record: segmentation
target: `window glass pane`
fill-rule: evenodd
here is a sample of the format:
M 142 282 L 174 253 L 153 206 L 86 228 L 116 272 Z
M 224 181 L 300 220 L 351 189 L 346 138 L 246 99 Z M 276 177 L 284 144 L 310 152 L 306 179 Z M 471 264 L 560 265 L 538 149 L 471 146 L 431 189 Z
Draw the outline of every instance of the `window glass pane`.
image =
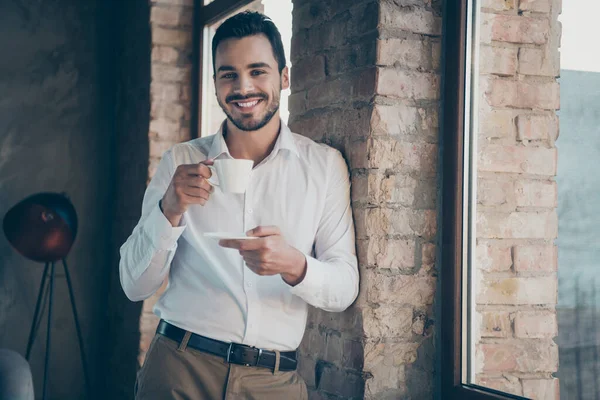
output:
M 561 4 L 560 0 L 510 2 L 482 1 L 473 38 L 478 38 L 472 50 L 477 61 L 468 79 L 474 90 L 470 102 L 466 137 L 468 160 L 465 173 L 465 262 L 467 267 L 463 282 L 467 295 L 463 300 L 465 321 L 463 382 L 535 399 L 600 399 L 600 213 L 600 54 L 594 50 L 600 4 L 582 0 L 570 0 Z
M 238 10 L 227 17 L 211 25 L 205 27 L 203 36 L 204 44 L 204 53 L 202 59 L 203 66 L 202 87 L 202 96 L 201 135 L 204 136 L 216 133 L 224 119 L 226 118 L 219 105 L 215 96 L 215 91 L 213 77 L 212 50 L 211 45 L 214 34 L 219 25 L 230 16 L 248 9 L 262 12 L 273 20 L 281 34 L 288 66 L 291 74 L 290 50 L 292 30 L 292 0 L 257 0 Z M 290 88 L 281 92 L 280 107 L 280 112 L 282 120 L 287 123 L 289 114 L 288 107 L 288 99 Z

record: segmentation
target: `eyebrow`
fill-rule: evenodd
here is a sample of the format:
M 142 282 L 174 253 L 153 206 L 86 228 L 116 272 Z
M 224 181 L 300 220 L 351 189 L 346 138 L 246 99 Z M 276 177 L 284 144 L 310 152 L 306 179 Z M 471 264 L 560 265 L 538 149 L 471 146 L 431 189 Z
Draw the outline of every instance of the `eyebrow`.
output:
M 270 65 L 264 62 L 258 62 L 256 63 L 252 63 L 247 66 L 248 69 L 263 68 L 271 69 Z M 236 69 L 232 66 L 227 65 L 223 65 L 218 68 L 218 72 L 227 71 L 235 71 Z

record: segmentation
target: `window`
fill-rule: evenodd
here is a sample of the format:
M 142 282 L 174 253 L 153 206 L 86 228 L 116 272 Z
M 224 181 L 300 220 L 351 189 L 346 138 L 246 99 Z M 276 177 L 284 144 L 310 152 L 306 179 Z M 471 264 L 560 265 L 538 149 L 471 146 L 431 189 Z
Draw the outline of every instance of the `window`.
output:
M 449 399 L 489 398 L 580 399 L 600 397 L 600 349 L 600 279 L 596 278 L 600 264 L 600 222 L 597 211 L 600 201 L 600 180 L 596 171 L 600 162 L 600 56 L 587 50 L 594 47 L 595 13 L 600 7 L 583 0 L 573 0 L 562 5 L 556 1 L 530 2 L 478 1 L 447 5 L 446 54 L 445 79 L 445 129 L 443 232 L 442 394 Z
M 201 56 L 198 63 L 199 67 L 195 74 L 198 82 L 198 106 L 197 129 L 199 137 L 214 134 L 219 128 L 225 117 L 216 99 L 213 77 L 213 70 L 211 45 L 214 34 L 219 25 L 230 16 L 245 10 L 252 10 L 261 12 L 271 18 L 280 31 L 291 77 L 290 49 L 292 30 L 292 0 L 256 0 L 252 1 L 244 0 L 240 1 L 222 0 L 203 0 L 203 5 L 199 11 L 201 30 L 198 34 L 199 52 Z M 282 119 L 286 124 L 289 116 L 288 107 L 289 88 L 281 93 L 280 113 Z

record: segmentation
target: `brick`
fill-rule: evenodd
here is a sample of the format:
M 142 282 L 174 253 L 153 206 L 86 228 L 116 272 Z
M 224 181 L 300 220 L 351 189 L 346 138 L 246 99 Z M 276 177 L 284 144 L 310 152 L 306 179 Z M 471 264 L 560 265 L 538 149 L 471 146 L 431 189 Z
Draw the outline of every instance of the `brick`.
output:
M 295 62 L 293 66 L 293 74 L 291 74 L 291 79 L 292 89 L 294 92 L 303 90 L 311 87 L 320 82 L 324 81 L 326 77 L 325 70 L 325 57 L 322 55 L 316 55 L 304 58 Z
M 488 8 L 497 11 L 506 11 L 514 9 L 516 0 L 483 0 L 480 6 L 484 9 Z
M 292 131 L 303 135 L 317 141 L 321 141 L 325 137 L 328 132 L 329 121 L 326 114 L 318 114 L 305 117 L 297 118 L 289 121 L 289 126 Z M 357 199 L 353 196 L 355 200 Z
M 348 398 L 362 394 L 364 385 L 364 380 L 361 374 L 342 370 L 334 366 L 326 364 L 323 364 L 323 366 L 320 370 L 321 374 L 318 388 L 322 391 L 329 394 Z M 317 368 L 319 371 L 319 367 L 317 364 Z
M 517 140 L 522 141 L 548 141 L 552 144 L 558 137 L 559 128 L 558 117 L 554 114 L 546 114 L 542 115 L 534 114 L 523 114 L 517 116 L 516 120 L 517 130 Z
M 350 75 L 324 82 L 309 89 L 307 95 L 307 108 L 311 109 L 327 107 L 335 104 L 346 103 L 353 100 L 363 99 L 367 100 L 373 97 L 373 89 L 375 86 L 376 70 L 372 68 L 354 75 Z
M 490 139 L 514 139 L 515 135 L 514 112 L 513 110 L 495 110 L 484 107 L 481 107 L 479 114 L 479 134 L 480 138 L 489 140 Z M 483 145 L 485 142 L 481 141 Z
M 385 175 L 379 173 L 366 176 L 368 184 L 367 188 L 367 192 L 364 200 L 371 204 L 396 204 L 404 206 L 413 206 L 415 203 L 415 197 L 418 186 L 418 181 L 414 178 L 406 174 L 398 174 L 386 173 Z
M 514 324 L 515 324 L 515 336 L 519 338 L 535 338 L 533 339 L 554 338 L 558 333 L 556 311 L 533 311 L 529 312 L 525 311 L 520 311 L 516 313 Z
M 426 70 L 430 70 L 433 68 L 432 59 L 433 54 L 429 43 L 424 40 L 406 39 L 394 39 L 377 40 L 377 64 L 388 66 L 399 66 L 404 68 Z
M 557 207 L 558 200 L 557 197 L 557 187 L 555 181 L 525 180 L 515 182 L 516 203 L 518 207 L 544 207 L 553 208 Z
M 543 48 L 520 48 L 518 57 L 519 63 L 518 69 L 520 74 L 527 75 L 557 77 L 560 75 L 560 54 L 557 48 L 550 46 L 546 46 Z
M 510 181 L 495 179 L 485 179 L 479 178 L 477 186 L 477 198 L 478 204 L 485 206 L 490 206 L 499 207 L 504 205 L 509 207 L 514 208 L 514 183 Z
M 414 171 L 426 176 L 434 176 L 437 164 L 438 148 L 437 144 L 421 143 L 414 143 L 406 142 L 385 138 L 373 138 L 368 142 L 369 154 L 368 168 L 392 169 L 409 172 Z
M 523 395 L 534 400 L 559 400 L 560 396 L 559 385 L 559 378 L 553 378 L 551 379 L 522 379 L 523 391 Z
M 375 104 L 371 119 L 371 127 L 373 135 L 395 135 L 418 136 L 423 140 L 430 142 L 437 141 L 438 116 L 436 108 L 421 108 L 403 104 L 393 105 L 387 105 Z
M 488 212 L 483 212 L 479 211 L 477 215 L 477 230 L 479 238 L 502 238 L 525 239 L 554 239 L 557 237 L 558 221 L 556 212 L 554 210 L 545 212 L 514 212 L 510 213 Z
M 557 110 L 560 105 L 559 86 L 557 82 L 534 82 L 516 81 L 504 79 L 492 79 L 487 88 L 485 95 L 487 101 L 490 106 L 497 107 L 509 107 L 535 109 Z
M 332 363 L 340 363 L 342 358 L 343 352 L 343 340 L 340 333 L 333 331 L 326 335 L 325 351 L 323 355 L 323 360 Z
M 161 7 L 155 6 L 151 8 L 151 22 L 155 23 L 155 24 L 173 27 L 180 27 L 187 26 L 191 28 L 192 24 L 193 13 L 191 10 L 187 9 L 171 7 Z
M 372 109 L 370 105 L 359 107 L 355 106 L 349 109 L 327 110 L 324 117 L 329 121 L 328 136 L 333 137 L 337 137 L 345 139 L 351 137 L 364 138 L 368 136 L 371 130 L 370 121 L 371 119 Z
M 349 340 L 345 339 L 344 342 L 344 349 L 342 359 L 342 367 L 352 369 L 358 371 L 362 371 L 364 363 L 364 352 L 363 345 L 360 341 L 356 340 Z
M 156 62 L 168 64 L 175 64 L 179 58 L 179 54 L 177 50 L 171 47 L 163 46 L 154 46 L 152 50 L 152 62 Z
M 522 245 L 514 247 L 514 255 L 515 271 L 520 272 L 555 272 L 557 269 L 558 258 L 557 247 L 553 245 Z
M 412 307 L 399 307 L 396 305 L 383 305 L 374 309 L 367 309 L 363 324 L 364 333 L 367 339 L 372 338 L 397 337 L 412 337 L 411 327 L 413 320 L 413 311 Z
M 309 357 L 303 355 L 305 354 L 301 354 L 298 358 L 298 371 L 305 381 L 307 387 L 311 388 L 315 388 L 315 375 L 316 361 Z
M 364 211 L 362 218 L 357 216 L 357 226 L 364 228 L 360 232 L 364 232 L 368 235 L 382 236 L 389 235 L 405 235 L 410 236 L 414 235 L 430 239 L 435 235 L 436 229 L 436 217 L 435 210 L 413 210 L 405 208 L 392 209 L 370 208 Z
M 150 122 L 150 131 L 157 133 L 159 138 L 163 138 L 172 137 L 175 132 L 179 132 L 181 125 L 182 124 L 162 118 L 160 119 L 155 119 Z
M 425 243 L 422 245 L 421 260 L 422 264 L 425 265 L 432 265 L 435 263 L 436 257 L 436 245 L 432 243 Z
M 168 29 L 161 28 L 156 26 L 152 28 L 152 40 L 153 44 L 158 45 L 163 45 L 175 47 L 180 48 L 186 48 L 191 46 L 192 39 L 192 35 L 191 31 L 187 31 Z
M 517 377 L 504 374 L 502 377 L 477 377 L 477 384 L 484 387 L 497 390 L 501 392 L 509 393 L 515 395 L 522 396 L 522 390 L 521 381 Z
M 174 145 L 173 144 L 172 142 L 166 142 L 154 140 L 151 140 L 149 146 L 150 157 L 162 157 L 163 154 Z
M 482 344 L 478 345 L 483 357 L 483 372 L 521 372 L 525 373 L 544 372 L 556 372 L 558 368 L 558 347 L 553 341 L 539 340 L 534 341 L 510 342 L 506 342 L 494 344 Z
M 379 23 L 382 28 L 390 28 L 421 34 L 440 36 L 441 32 L 442 22 L 440 17 L 436 15 L 431 11 L 421 7 L 398 7 L 394 1 L 381 1 L 379 5 Z
M 307 95 L 306 91 L 301 91 L 293 93 L 288 96 L 288 109 L 292 115 L 299 115 L 303 113 L 307 110 L 307 103 L 306 99 Z
M 489 272 L 498 272 L 509 271 L 511 268 L 513 263 L 511 251 L 511 248 L 507 246 L 495 245 L 478 243 L 476 249 L 476 256 L 477 268 L 482 271 Z
M 178 122 L 184 119 L 189 120 L 189 118 L 184 118 L 189 116 L 189 109 L 181 104 L 160 102 L 156 101 L 152 101 L 151 106 L 151 112 L 150 114 L 152 119 L 165 119 L 171 121 Z
M 366 40 L 330 50 L 326 56 L 326 72 L 328 76 L 335 76 L 347 72 L 379 64 L 376 60 L 376 55 L 377 48 L 372 45 L 372 38 L 368 37 Z
M 505 15 L 496 14 L 492 17 L 491 36 L 492 40 L 503 42 L 530 44 L 544 44 L 548 41 L 550 33 L 550 27 L 548 19 L 537 19 L 523 16 Z
M 153 83 L 156 82 L 161 82 L 165 83 L 172 82 L 178 82 L 191 83 L 191 67 L 178 67 L 167 65 L 161 65 L 153 64 L 151 68 L 152 79 Z
M 419 100 L 435 100 L 439 99 L 440 89 L 440 79 L 439 75 L 431 73 L 387 68 L 380 68 L 378 74 L 376 86 L 376 94 L 406 99 Z
M 512 335 L 512 331 L 510 318 L 510 314 L 507 312 L 492 311 L 490 312 L 481 312 L 481 320 L 480 331 L 481 337 L 505 338 Z
M 168 103 L 175 102 L 179 101 L 180 85 L 178 84 L 173 84 L 156 82 L 152 82 L 150 89 L 151 96 L 153 101 Z
M 380 368 L 386 368 L 390 369 L 399 365 L 413 363 L 417 358 L 417 351 L 420 343 L 400 342 L 402 343 L 385 343 L 374 341 L 367 341 L 364 346 L 365 358 L 364 356 L 365 370 L 366 370 L 371 372 Z
M 414 240 L 402 239 L 376 238 L 371 238 L 367 249 L 368 259 L 368 264 L 380 268 L 406 271 L 411 270 L 415 267 L 415 244 Z
M 557 171 L 557 152 L 555 148 L 547 149 L 548 148 L 505 145 L 488 145 L 480 147 L 478 163 L 479 171 L 511 173 L 515 173 L 548 176 L 555 176 Z
M 552 0 L 519 0 L 519 10 L 524 11 L 528 11 L 544 13 L 550 13 L 551 9 Z
M 436 286 L 436 277 L 407 275 L 400 275 L 390 276 L 378 274 L 374 272 L 369 272 L 366 279 L 367 289 L 367 300 L 382 305 L 404 305 L 423 306 L 433 304 L 434 297 Z
M 192 89 L 190 85 L 182 85 L 181 87 L 181 91 L 179 96 L 179 100 L 184 103 L 188 103 L 186 104 L 191 107 L 190 103 L 192 99 Z
M 518 64 L 517 59 L 518 49 L 514 48 L 495 47 L 482 45 L 480 48 L 480 72 L 486 74 L 493 74 L 505 76 L 511 76 L 516 74 Z
M 520 277 L 498 278 L 490 278 L 484 277 L 481 283 L 479 291 L 477 295 L 477 304 L 502 305 L 537 305 L 546 304 L 555 305 L 557 300 L 557 281 L 556 276 L 544 277 Z

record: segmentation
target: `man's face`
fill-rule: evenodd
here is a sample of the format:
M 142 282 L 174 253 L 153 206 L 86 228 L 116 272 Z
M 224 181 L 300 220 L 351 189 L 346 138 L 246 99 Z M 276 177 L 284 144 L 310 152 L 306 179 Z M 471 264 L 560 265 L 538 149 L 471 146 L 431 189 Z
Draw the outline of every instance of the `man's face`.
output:
M 215 86 L 217 99 L 219 104 L 230 121 L 238 128 L 245 131 L 255 131 L 266 125 L 279 110 L 280 96 L 280 90 L 289 88 L 289 77 L 287 67 L 280 73 L 270 42 L 265 35 L 260 34 L 237 39 L 228 39 L 219 43 L 215 55 Z

